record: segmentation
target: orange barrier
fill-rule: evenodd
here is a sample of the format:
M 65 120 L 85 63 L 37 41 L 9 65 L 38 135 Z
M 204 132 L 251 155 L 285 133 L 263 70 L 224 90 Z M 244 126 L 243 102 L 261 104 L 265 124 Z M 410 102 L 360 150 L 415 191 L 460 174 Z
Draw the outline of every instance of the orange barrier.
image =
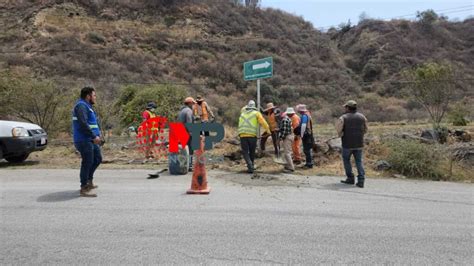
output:
M 187 192 L 187 194 L 209 194 L 211 189 L 208 186 L 206 169 L 205 168 L 204 144 L 204 138 L 205 137 L 201 136 L 200 150 L 194 151 L 195 157 L 194 169 L 192 178 L 191 187 Z

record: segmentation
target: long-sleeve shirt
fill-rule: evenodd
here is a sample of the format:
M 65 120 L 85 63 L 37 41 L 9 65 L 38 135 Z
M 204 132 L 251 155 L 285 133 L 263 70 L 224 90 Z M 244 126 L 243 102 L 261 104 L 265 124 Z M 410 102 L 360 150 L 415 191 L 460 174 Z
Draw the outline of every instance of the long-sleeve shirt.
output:
M 83 104 L 77 104 L 74 110 L 75 116 L 77 117 L 77 121 L 79 125 L 80 131 L 80 132 L 84 134 L 91 139 L 93 139 L 97 137 L 95 133 L 93 132 L 88 123 L 88 115 L 89 111 L 87 107 Z M 97 124 L 99 124 L 98 117 L 97 119 Z
M 343 128 L 344 130 L 344 122 L 343 115 L 336 120 L 336 124 L 335 125 L 338 136 L 341 137 L 344 135 Z M 363 132 L 364 134 L 367 133 L 368 129 L 368 121 L 366 117 L 364 116 L 365 121 L 363 129 Z
M 284 117 L 286 118 L 283 118 L 280 124 L 279 131 L 279 138 L 282 139 L 286 138 L 288 135 L 292 134 L 292 122 L 290 118 L 288 117 Z
M 270 130 L 268 123 L 266 121 L 263 116 L 260 112 L 257 112 L 256 115 L 257 120 L 259 124 L 259 125 L 263 127 L 265 132 L 266 132 L 269 134 L 271 133 Z M 242 133 L 244 134 L 240 134 L 239 137 L 256 137 L 256 135 L 252 134 L 248 134 Z M 242 108 L 243 112 L 244 111 L 248 108 Z

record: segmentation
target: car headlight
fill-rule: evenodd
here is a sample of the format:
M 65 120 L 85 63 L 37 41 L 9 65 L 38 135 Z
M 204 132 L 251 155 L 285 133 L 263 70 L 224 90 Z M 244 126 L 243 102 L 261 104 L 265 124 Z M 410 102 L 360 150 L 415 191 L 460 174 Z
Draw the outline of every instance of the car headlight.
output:
M 29 135 L 28 131 L 24 128 L 20 127 L 16 127 L 12 129 L 12 136 L 15 137 L 25 137 L 29 136 Z

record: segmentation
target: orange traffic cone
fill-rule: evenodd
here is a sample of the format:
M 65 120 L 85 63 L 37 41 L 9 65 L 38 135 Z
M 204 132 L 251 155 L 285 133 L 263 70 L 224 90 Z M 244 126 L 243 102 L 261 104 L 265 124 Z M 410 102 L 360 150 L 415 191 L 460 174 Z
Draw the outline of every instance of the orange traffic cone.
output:
M 187 190 L 187 194 L 210 194 L 210 187 L 208 187 L 207 179 L 207 175 L 205 167 L 204 146 L 204 137 L 201 137 L 200 149 L 194 152 L 196 156 L 196 161 L 194 167 L 193 175 L 191 185 L 191 189 Z

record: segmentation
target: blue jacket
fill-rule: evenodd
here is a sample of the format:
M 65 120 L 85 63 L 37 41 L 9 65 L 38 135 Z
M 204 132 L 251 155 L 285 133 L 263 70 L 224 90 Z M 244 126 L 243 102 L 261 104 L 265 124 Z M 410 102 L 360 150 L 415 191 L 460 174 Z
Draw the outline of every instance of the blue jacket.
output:
M 91 105 L 86 101 L 80 98 L 76 103 L 74 108 L 72 112 L 72 122 L 73 136 L 74 142 L 79 142 L 92 141 L 95 137 L 100 136 L 100 131 L 97 116 Z

